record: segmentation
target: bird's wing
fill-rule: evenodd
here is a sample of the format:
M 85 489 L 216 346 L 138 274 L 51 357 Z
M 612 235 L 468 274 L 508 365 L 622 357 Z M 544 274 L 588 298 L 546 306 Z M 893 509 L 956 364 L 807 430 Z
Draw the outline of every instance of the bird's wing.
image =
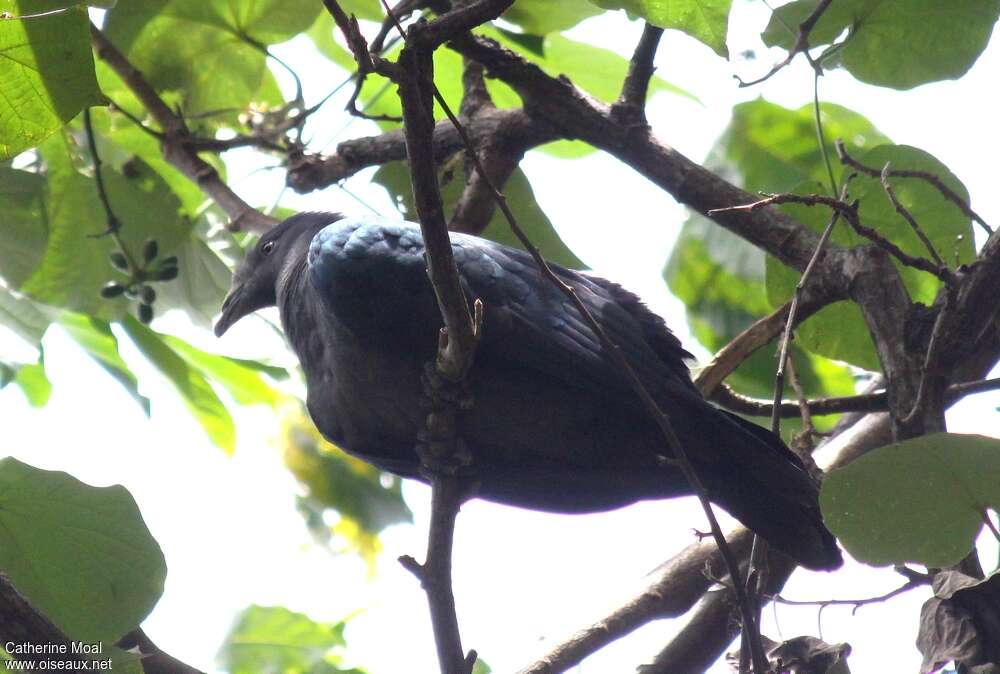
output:
M 452 234 L 454 257 L 469 300 L 481 299 L 485 306 L 484 334 L 476 358 L 523 368 L 530 368 L 567 383 L 586 388 L 599 387 L 617 392 L 631 390 L 623 374 L 604 352 L 599 341 L 571 300 L 541 275 L 528 253 L 472 236 Z M 417 225 L 370 218 L 350 218 L 334 223 L 317 234 L 310 247 L 309 262 L 312 281 L 334 312 L 352 315 L 359 325 L 373 319 L 379 322 L 369 326 L 373 337 L 393 327 L 401 339 L 409 339 L 408 330 L 425 331 L 440 324 L 433 293 L 425 272 L 423 240 Z M 648 385 L 671 393 L 697 396 L 683 361 L 689 355 L 659 317 L 648 310 L 635 295 L 608 281 L 551 265 L 558 277 L 568 284 Z

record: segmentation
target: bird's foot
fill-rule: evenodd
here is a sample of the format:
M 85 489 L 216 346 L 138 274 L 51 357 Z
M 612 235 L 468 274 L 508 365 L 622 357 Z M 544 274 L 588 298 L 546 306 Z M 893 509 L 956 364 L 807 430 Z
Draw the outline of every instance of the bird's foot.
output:
M 422 380 L 425 405 L 432 409 L 445 405 L 450 405 L 462 410 L 469 410 L 473 404 L 473 396 L 465 380 L 458 382 L 453 382 L 440 375 L 434 363 L 430 362 L 425 364 L 422 376 Z
M 444 437 L 433 432 L 434 424 L 429 421 L 428 425 L 430 429 L 421 430 L 418 434 L 418 442 L 416 450 L 421 462 L 421 468 L 428 478 L 434 474 L 461 477 L 474 477 L 475 473 L 472 467 L 472 456 L 464 442 L 459 438 Z

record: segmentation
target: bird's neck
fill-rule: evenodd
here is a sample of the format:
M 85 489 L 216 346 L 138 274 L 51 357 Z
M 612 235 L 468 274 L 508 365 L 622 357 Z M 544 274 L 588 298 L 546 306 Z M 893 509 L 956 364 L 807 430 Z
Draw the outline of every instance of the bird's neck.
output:
M 300 362 L 304 362 L 303 355 L 323 346 L 317 339 L 319 328 L 321 300 L 309 280 L 307 257 L 304 249 L 289 256 L 279 275 L 276 287 L 277 302 L 282 326 L 289 343 L 299 357 Z

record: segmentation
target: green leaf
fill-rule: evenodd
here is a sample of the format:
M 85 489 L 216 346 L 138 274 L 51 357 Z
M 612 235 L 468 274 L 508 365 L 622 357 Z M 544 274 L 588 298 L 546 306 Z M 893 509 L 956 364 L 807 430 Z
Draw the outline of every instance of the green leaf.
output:
M 63 133 L 44 142 L 40 149 L 48 168 L 47 226 L 48 232 L 46 247 L 40 262 L 19 289 L 34 300 L 105 318 L 113 318 L 121 314 L 127 305 L 124 300 L 108 301 L 100 297 L 100 289 L 108 280 L 123 280 L 123 276 L 109 265 L 108 257 L 114 245 L 109 237 L 93 237 L 106 229 L 106 216 L 98 198 L 95 180 L 77 171 L 76 144 Z M 146 239 L 157 239 L 162 254 L 170 254 L 190 232 L 190 225 L 178 217 L 179 203 L 160 178 L 141 161 L 136 161 L 129 177 L 105 167 L 104 175 L 109 198 L 116 214 L 123 224 L 120 234 L 130 251 L 138 253 Z
M 542 253 L 545 258 L 571 268 L 583 267 L 582 263 L 563 243 L 535 199 L 529 182 L 519 167 L 502 188 L 521 227 Z M 380 167 L 373 176 L 373 180 L 384 187 L 404 217 L 415 217 L 408 168 L 404 162 L 389 162 Z M 456 169 L 462 171 L 450 161 L 443 169 L 442 196 L 445 206 L 446 218 L 450 218 L 464 189 L 464 181 L 454 175 Z M 511 232 L 508 223 L 498 208 L 481 236 L 519 248 L 523 248 Z
M 74 117 L 86 106 L 101 104 L 102 98 L 95 79 L 86 6 L 72 4 L 63 11 L 25 19 L 15 17 L 37 14 L 51 8 L 49 3 L 27 0 L 0 0 L 0 10 L 13 16 L 0 21 L 0 80 L 3 84 L 4 95 L 0 99 L 0 160 L 12 157 L 29 148 L 36 146 Z
M 849 363 L 865 370 L 879 371 L 880 363 L 869 330 L 858 306 L 851 301 L 841 301 L 826 307 L 800 325 L 796 330 L 796 340 L 799 345 L 814 353 Z M 772 306 L 776 307 L 791 299 L 800 276 L 798 272 L 787 267 L 772 257 L 768 257 L 766 264 L 766 282 L 768 298 Z M 823 207 L 808 207 L 797 205 L 790 205 L 782 208 L 813 231 L 822 232 L 831 217 L 829 210 Z M 839 246 L 849 247 L 862 243 L 845 222 L 839 221 L 833 231 L 830 241 Z M 793 191 L 800 194 L 823 193 L 821 186 L 814 183 L 807 183 Z
M 860 80 L 872 84 L 902 89 L 907 89 L 929 82 L 945 79 L 957 79 L 966 73 L 985 48 L 1000 12 L 1000 5 L 994 0 L 954 0 L 945 4 L 934 0 L 909 0 L 903 3 L 880 0 L 837 0 L 823 15 L 810 35 L 810 46 L 829 44 L 846 30 L 849 34 L 834 64 L 845 68 Z M 766 44 L 789 49 L 797 37 L 797 26 L 818 5 L 818 0 L 798 0 L 777 9 L 762 36 Z
M 917 221 L 941 257 L 950 267 L 971 262 L 975 255 L 972 222 L 957 206 L 943 197 L 934 187 L 922 180 L 891 178 L 890 181 L 899 200 Z M 896 210 L 886 195 L 880 179 L 862 176 L 852 186 L 852 196 L 860 200 L 859 215 L 862 223 L 874 228 L 909 254 L 930 259 L 929 253 L 907 222 Z M 923 171 L 935 175 L 966 203 L 970 203 L 968 191 L 958 178 L 943 164 L 930 154 L 914 147 L 903 145 L 881 145 L 857 157 L 863 164 L 880 169 L 889 163 L 891 168 Z M 914 300 L 927 304 L 932 303 L 941 283 L 937 278 L 925 272 L 897 265 Z
M 728 169 L 735 172 L 740 185 L 750 192 L 764 191 L 773 192 L 788 191 L 807 181 L 828 185 L 827 172 L 817 139 L 813 105 L 806 105 L 793 110 L 759 99 L 734 106 L 732 120 L 712 150 L 709 162 L 712 169 Z M 861 115 L 837 104 L 823 103 L 820 107 L 828 155 L 833 163 L 837 164 L 834 140 L 844 138 L 848 150 L 854 155 L 890 140 Z
M 59 319 L 59 325 L 110 375 L 124 387 L 140 406 L 146 415 L 150 414 L 150 400 L 139 393 L 137 379 L 120 355 L 117 338 L 112 331 L 109 323 L 100 319 L 71 312 L 63 312 Z
M 4 209 L 3 225 L 0 229 L 0 274 L 10 287 L 18 287 L 31 273 L 42 259 L 48 237 L 47 213 L 45 207 L 45 177 L 37 173 L 0 167 L 0 200 Z
M 40 306 L 26 298 L 16 296 L 0 285 L 0 325 L 4 326 L 36 350 L 40 348 L 41 340 L 51 321 L 50 316 Z
M 982 526 L 985 508 L 1000 509 L 1000 440 L 981 436 L 942 433 L 922 437 L 879 448 L 827 476 L 822 487 L 820 502 L 825 522 L 853 557 L 876 566 L 912 562 L 934 567 L 946 567 L 957 563 L 969 553 Z
M 38 363 L 21 365 L 18 369 L 13 381 L 18 385 L 28 402 L 33 407 L 40 408 L 46 405 L 51 395 L 52 387 L 45 371 L 43 358 L 40 356 Z
M 147 616 L 162 593 L 166 570 L 163 554 L 149 532 L 131 495 L 120 485 L 102 488 L 92 487 L 63 472 L 40 470 L 10 458 L 0 460 L 0 528 L 4 533 L 4 543 L 0 548 L 0 565 L 19 591 L 74 639 L 91 642 L 100 641 L 113 642 L 140 623 Z
M 180 201 L 182 213 L 192 219 L 202 211 L 208 199 L 196 184 L 166 160 L 159 140 L 120 113 L 104 109 L 93 109 L 92 122 L 97 138 L 99 154 L 104 163 L 120 173 L 130 169 L 137 157 L 158 175 Z M 102 89 L 111 101 L 121 109 L 140 116 L 144 106 L 113 70 L 103 60 L 97 63 L 98 80 Z M 204 153 L 200 156 L 218 170 L 221 177 L 225 178 L 225 167 L 216 155 Z
M 348 455 L 322 437 L 300 407 L 292 407 L 283 414 L 282 454 L 285 465 L 307 489 L 308 498 L 302 509 L 314 534 L 325 542 L 334 536 L 346 543 L 347 548 L 358 552 L 372 568 L 381 546 L 377 535 L 390 525 L 412 521 L 412 514 L 402 498 L 401 480 L 383 473 L 372 465 Z M 333 508 L 342 518 L 331 530 L 322 517 L 322 509 Z
M 472 670 L 472 674 L 489 674 L 493 671 L 491 667 L 481 658 L 477 658 Z
M 163 337 L 140 323 L 129 315 L 120 323 L 132 340 L 149 361 L 174 385 L 194 417 L 201 425 L 212 442 L 230 455 L 235 449 L 236 432 L 234 423 L 229 413 L 215 392 L 201 373 L 186 361 L 164 341 Z
M 339 3 L 344 10 L 349 15 L 353 15 L 360 19 L 378 22 L 381 23 L 385 17 L 385 13 L 380 0 L 341 0 Z
M 560 0 L 556 2 L 549 0 L 517 0 L 502 16 L 503 20 L 519 26 L 525 33 L 533 35 L 544 35 L 569 29 L 586 19 L 601 13 L 603 11 L 585 0 Z
M 183 95 L 182 105 L 187 115 L 243 110 L 254 100 L 265 80 L 265 56 L 260 46 L 286 41 L 309 28 L 321 10 L 321 5 L 311 0 L 263 0 L 247 3 L 233 3 L 226 0 L 158 0 L 149 2 L 121 2 L 107 14 L 104 29 L 109 38 L 144 75 L 157 90 L 179 90 Z M 217 117 L 217 123 L 233 122 L 233 114 Z
M 157 286 L 157 307 L 160 312 L 173 308 L 181 308 L 195 324 L 207 328 L 211 326 L 213 317 L 219 313 L 223 301 L 231 285 L 232 272 L 216 251 L 221 249 L 236 254 L 238 247 L 231 233 L 223 230 L 209 236 L 207 223 L 201 222 L 195 234 L 184 241 L 172 253 L 178 257 L 178 265 L 181 272 L 177 280 Z
M 294 612 L 282 607 L 264 607 L 252 605 L 239 615 L 221 647 L 217 657 L 220 667 L 231 674 L 270 674 L 274 672 L 309 674 L 361 673 L 359 669 L 341 669 L 339 651 L 346 643 L 342 634 L 346 623 L 317 623 L 304 614 Z
M 955 205 L 944 199 L 936 189 L 920 179 L 895 179 L 890 180 L 899 199 L 915 218 L 942 258 L 951 266 L 970 262 L 974 257 L 972 223 Z M 844 361 L 868 370 L 878 370 L 880 366 L 867 326 L 858 307 L 854 303 L 842 302 L 823 309 L 804 323 L 797 332 L 800 344 L 818 354 Z M 896 212 L 878 178 L 860 176 L 852 182 L 850 197 L 859 199 L 859 216 L 863 224 L 873 228 L 911 255 L 929 259 L 929 253 L 903 217 Z M 968 200 L 968 193 L 963 184 L 942 164 L 929 154 L 910 146 L 882 145 L 855 156 L 861 163 L 880 169 L 888 162 L 893 168 L 925 171 L 936 175 L 961 198 Z M 932 304 L 941 284 L 937 277 L 896 262 L 897 267 L 913 299 L 924 304 Z M 768 259 L 767 282 L 769 300 L 776 306 L 790 298 L 800 275 L 772 259 Z M 827 209 L 786 205 L 785 210 L 815 231 L 822 231 L 831 216 Z M 868 244 L 867 240 L 855 234 L 845 222 L 839 222 L 830 241 L 844 247 Z M 796 189 L 802 194 L 816 189 Z
M 354 72 L 357 68 L 353 55 L 336 41 L 335 36 L 340 33 L 328 12 L 324 11 L 319 13 L 316 20 L 306 33 L 319 52 L 347 72 Z
M 770 312 L 763 284 L 763 253 L 736 236 L 702 217 L 694 214 L 684 225 L 664 271 L 664 276 L 672 292 L 685 303 L 690 326 L 697 339 L 710 351 L 717 351 L 758 318 Z M 809 395 L 847 395 L 854 392 L 853 380 L 847 368 L 806 353 L 793 343 L 792 358 L 803 386 Z M 754 352 L 728 379 L 727 383 L 746 395 L 768 398 L 773 392 L 777 345 Z M 819 426 L 828 426 L 836 420 L 832 417 L 817 418 Z
M 728 51 L 726 41 L 731 0 L 591 0 L 594 4 L 607 9 L 623 9 L 631 15 L 640 17 L 652 24 L 663 28 L 680 30 L 709 46 L 719 55 L 728 58 Z
M 162 335 L 163 341 L 189 364 L 199 370 L 202 374 L 223 386 L 240 405 L 265 404 L 275 408 L 282 399 L 282 395 L 267 383 L 260 375 L 261 371 L 273 373 L 276 379 L 287 379 L 288 372 L 280 368 L 268 366 L 252 361 L 221 356 L 203 351 L 174 336 Z
M 732 121 L 712 150 L 708 166 L 733 180 L 749 191 L 813 193 L 828 193 L 828 174 L 817 140 L 813 105 L 808 105 L 792 110 L 761 100 L 736 105 Z M 796 333 L 798 345 L 822 356 L 845 361 L 866 369 L 878 370 L 879 363 L 867 329 L 856 306 L 845 302 L 827 307 L 798 328 Z M 836 157 L 833 140 L 843 138 L 854 155 L 888 140 L 866 118 L 844 107 L 832 104 L 821 104 L 820 111 L 829 157 Z M 777 307 L 790 298 L 800 275 L 771 257 L 767 257 L 765 280 L 769 307 Z M 827 208 L 784 206 L 785 211 L 816 231 L 822 231 L 831 216 Z M 834 231 L 833 242 L 842 245 L 854 245 L 855 237 L 842 222 Z M 750 249 L 751 245 L 737 238 L 731 246 Z M 842 172 L 838 167 L 834 167 L 836 175 Z M 759 252 L 742 254 L 762 256 Z

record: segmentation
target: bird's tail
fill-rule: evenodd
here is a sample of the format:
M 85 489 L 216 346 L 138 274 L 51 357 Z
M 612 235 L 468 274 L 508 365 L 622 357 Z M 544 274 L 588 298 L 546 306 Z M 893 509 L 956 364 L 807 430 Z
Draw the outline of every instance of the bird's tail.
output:
M 818 502 L 818 484 L 808 473 L 797 456 L 773 433 L 724 410 L 716 410 L 720 415 L 710 434 L 718 437 L 717 450 L 722 456 L 724 467 L 717 464 L 702 472 L 710 498 L 777 549 L 807 568 L 817 570 L 831 570 L 842 566 L 843 560 L 834 537 L 823 524 Z

